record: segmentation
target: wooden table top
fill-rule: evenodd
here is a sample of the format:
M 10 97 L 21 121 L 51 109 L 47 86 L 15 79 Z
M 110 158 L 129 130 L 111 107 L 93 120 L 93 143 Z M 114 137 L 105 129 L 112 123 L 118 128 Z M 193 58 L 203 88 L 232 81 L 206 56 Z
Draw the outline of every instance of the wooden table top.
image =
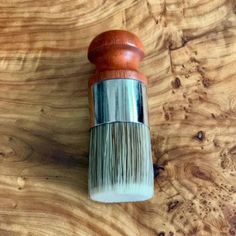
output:
M 232 0 L 194 0 L 190 1 L 174 0 L 122 0 L 116 1 L 84 0 L 40 1 L 0 0 L 0 159 L 0 235 L 4 236 L 33 235 L 31 236 L 92 235 L 106 236 L 111 235 L 143 236 L 210 235 L 218 236 L 236 235 L 236 13 L 236 2 Z M 148 87 L 150 120 L 153 148 L 153 161 L 160 166 L 156 170 L 155 197 L 149 201 L 137 203 L 107 205 L 93 202 L 88 199 L 87 181 L 89 132 L 89 122 L 87 88 L 88 80 L 94 71 L 94 67 L 87 61 L 87 47 L 94 36 L 108 29 L 126 29 L 137 34 L 144 44 L 147 54 L 141 65 L 141 71 L 148 77 L 149 83 Z

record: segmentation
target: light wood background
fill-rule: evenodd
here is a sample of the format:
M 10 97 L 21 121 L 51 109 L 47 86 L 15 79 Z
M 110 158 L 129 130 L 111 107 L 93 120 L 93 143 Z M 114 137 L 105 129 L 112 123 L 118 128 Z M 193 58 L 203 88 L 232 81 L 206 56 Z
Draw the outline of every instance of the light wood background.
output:
M 24 236 L 98 235 L 104 236 L 113 235 L 142 236 L 211 235 L 215 236 L 236 235 L 236 4 L 235 0 L 118 0 L 49 0 L 45 1 L 21 0 L 0 0 L 0 236 Z M 152 200 L 142 203 L 109 205 L 99 204 L 88 200 L 87 185 L 89 126 L 87 83 L 95 68 L 88 62 L 86 55 L 90 40 L 99 33 L 109 29 L 127 29 L 137 34 L 144 43 L 146 50 L 146 56 L 141 66 L 141 71 L 149 77 L 149 97 L 150 119 L 153 147 L 153 159 L 161 168 L 155 182 L 155 196 Z

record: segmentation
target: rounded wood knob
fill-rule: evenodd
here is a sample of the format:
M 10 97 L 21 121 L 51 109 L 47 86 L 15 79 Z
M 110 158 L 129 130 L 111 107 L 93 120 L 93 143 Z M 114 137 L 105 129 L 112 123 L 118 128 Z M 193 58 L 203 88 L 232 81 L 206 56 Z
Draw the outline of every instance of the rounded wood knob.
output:
M 96 65 L 96 72 L 95 76 L 90 79 L 89 84 L 91 85 L 97 81 L 108 79 L 123 78 L 130 78 L 139 80 L 146 83 L 146 77 L 138 72 L 139 63 L 144 56 L 144 47 L 142 43 L 137 36 L 130 32 L 122 30 L 110 30 L 102 33 L 95 37 L 90 44 L 88 51 L 88 58 L 90 62 Z
M 125 69 L 138 70 L 140 60 L 144 57 L 144 49 L 143 45 L 137 36 L 127 31 L 121 30 L 112 30 L 110 31 L 104 32 L 95 37 L 92 41 L 89 47 L 88 52 L 88 59 L 94 64 L 95 64 L 98 70 L 111 69 Z

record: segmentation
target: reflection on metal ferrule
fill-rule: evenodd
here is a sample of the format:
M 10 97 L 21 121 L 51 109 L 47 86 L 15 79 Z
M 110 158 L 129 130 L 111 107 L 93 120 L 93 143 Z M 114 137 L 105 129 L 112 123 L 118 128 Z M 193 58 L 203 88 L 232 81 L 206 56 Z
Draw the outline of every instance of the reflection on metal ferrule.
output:
M 144 84 L 137 80 L 129 79 L 119 79 L 106 80 L 94 84 L 91 88 L 91 112 L 94 114 L 91 114 L 92 120 L 91 119 L 92 127 L 96 126 L 101 124 L 115 122 L 129 122 L 142 123 L 148 126 L 148 120 L 147 99 L 146 88 Z

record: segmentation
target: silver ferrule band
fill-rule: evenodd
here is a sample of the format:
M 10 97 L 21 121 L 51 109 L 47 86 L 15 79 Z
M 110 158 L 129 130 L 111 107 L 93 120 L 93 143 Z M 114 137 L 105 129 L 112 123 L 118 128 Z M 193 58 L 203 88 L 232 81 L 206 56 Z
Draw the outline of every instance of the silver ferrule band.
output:
M 93 127 L 101 124 L 115 122 L 132 122 L 146 124 L 144 125 L 148 126 L 148 118 L 147 95 L 146 86 L 141 82 L 137 80 L 129 79 L 121 79 L 117 79 L 105 80 L 94 84 L 91 88 L 90 94 L 91 98 L 91 126 Z

